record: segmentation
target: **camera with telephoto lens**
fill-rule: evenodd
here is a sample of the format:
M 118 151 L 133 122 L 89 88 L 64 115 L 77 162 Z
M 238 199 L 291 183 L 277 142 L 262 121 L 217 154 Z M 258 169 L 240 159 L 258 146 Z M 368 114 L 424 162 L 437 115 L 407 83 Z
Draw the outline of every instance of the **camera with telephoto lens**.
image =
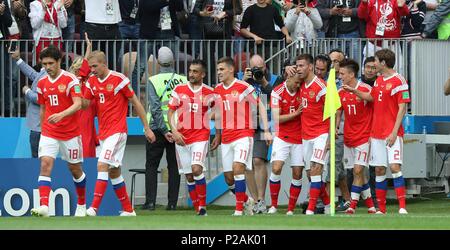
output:
M 254 66 L 256 67 L 252 67 L 250 70 L 252 73 L 254 79 L 258 81 L 263 79 L 262 78 L 264 77 L 264 73 L 263 70 L 258 67 Z

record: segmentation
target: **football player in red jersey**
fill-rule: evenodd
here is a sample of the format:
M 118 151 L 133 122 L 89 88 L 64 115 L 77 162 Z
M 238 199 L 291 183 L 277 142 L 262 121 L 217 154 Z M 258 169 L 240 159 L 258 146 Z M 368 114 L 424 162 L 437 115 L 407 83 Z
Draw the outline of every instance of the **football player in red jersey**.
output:
M 209 117 L 208 111 L 214 104 L 214 89 L 210 87 L 202 82 L 206 74 L 206 64 L 201 60 L 193 60 L 189 67 L 189 82 L 177 85 L 172 92 L 172 96 L 169 102 L 168 118 L 172 133 L 172 137 L 176 144 L 176 152 L 180 174 L 184 174 L 186 177 L 189 194 L 195 209 L 199 216 L 206 216 L 206 180 L 203 173 L 206 167 L 205 161 L 208 150 L 210 132 Z M 173 116 L 177 111 L 177 117 Z
M 402 174 L 401 169 L 403 154 L 403 140 L 404 130 L 402 126 L 402 121 L 407 109 L 407 105 L 410 101 L 409 91 L 409 87 L 405 79 L 393 69 L 395 62 L 395 53 L 388 49 L 383 49 L 375 52 L 375 65 L 378 71 L 381 75 L 377 78 L 371 91 L 369 92 L 363 92 L 355 88 L 348 86 L 344 86 L 344 89 L 355 94 L 362 99 L 374 103 L 373 119 L 370 137 L 370 157 L 369 166 L 376 166 L 376 196 L 379 207 L 377 214 L 386 214 L 386 196 L 387 190 L 386 169 L 389 165 L 393 178 L 394 186 L 399 203 L 399 214 L 407 214 L 406 205 L 406 196 L 405 183 Z
M 346 211 L 347 214 L 354 214 L 360 196 L 365 200 L 369 213 L 374 213 L 376 212 L 371 195 L 371 191 L 367 180 L 364 175 L 365 168 L 368 167 L 369 155 L 369 141 L 372 119 L 373 108 L 372 103 L 363 100 L 352 93 L 341 88 L 338 92 L 339 94 L 342 106 L 337 112 L 336 117 L 336 124 L 340 124 L 342 113 L 345 117 L 344 130 L 344 167 L 347 169 L 352 169 L 354 178 L 351 190 L 351 202 L 350 206 Z M 360 81 L 356 78 L 360 67 L 356 61 L 349 59 L 341 62 L 340 67 L 339 74 L 343 84 L 359 90 L 363 92 L 370 92 L 371 86 Z
M 289 75 L 285 82 L 277 86 L 271 93 L 271 102 L 272 114 L 275 124 L 275 136 L 271 155 L 272 171 L 270 177 L 270 185 L 269 183 L 272 204 L 267 213 L 272 214 L 277 213 L 279 191 L 281 186 L 281 172 L 286 160 L 289 156 L 292 170 L 292 179 L 290 187 L 290 194 L 287 215 L 293 215 L 294 209 L 299 195 L 301 191 L 302 183 L 302 173 L 304 165 L 302 140 L 301 133 L 301 121 L 300 116 L 302 111 L 300 89 L 300 85 L 302 81 L 298 74 Z
M 48 74 L 40 79 L 37 85 L 38 99 L 40 106 L 40 112 L 42 128 L 42 132 L 40 140 L 38 153 L 41 163 L 40 174 L 38 180 L 40 199 L 40 206 L 31 210 L 32 215 L 45 217 L 49 216 L 49 210 L 48 205 L 51 188 L 51 173 L 54 165 L 54 161 L 60 152 L 62 159 L 67 161 L 74 180 L 78 197 L 77 208 L 74 216 L 85 216 L 86 209 L 85 202 L 85 188 L 86 180 L 81 164 L 83 160 L 82 149 L 78 115 L 76 113 L 81 107 L 81 90 L 78 80 L 75 75 L 61 69 L 60 65 L 62 56 L 60 50 L 53 45 L 51 45 L 40 53 L 40 58 L 43 66 Z
M 94 197 L 91 206 L 86 212 L 88 216 L 96 216 L 108 183 L 108 178 L 110 178 L 115 192 L 122 205 L 123 210 L 119 216 L 137 216 L 130 202 L 126 189 L 125 183 L 120 170 L 125 149 L 127 137 L 127 126 L 126 119 L 129 101 L 133 104 L 144 128 L 144 134 L 148 141 L 153 142 L 155 137 L 146 120 L 144 108 L 136 96 L 131 86 L 129 79 L 122 74 L 108 69 L 106 62 L 106 57 L 104 53 L 100 51 L 93 51 L 88 59 L 89 65 L 93 75 L 86 81 L 86 87 L 90 90 L 85 93 L 85 105 L 89 105 L 89 100 L 95 99 L 97 106 L 99 125 L 99 137 L 101 148 L 98 163 L 98 172 L 97 181 L 95 186 Z
M 217 61 L 217 72 L 220 83 L 216 86 L 215 91 L 217 97 L 215 107 L 217 112 L 215 113 L 216 125 L 220 126 L 222 132 L 218 129 L 212 144 L 216 147 L 221 140 L 223 172 L 224 170 L 225 180 L 228 185 L 230 190 L 236 194 L 236 208 L 233 216 L 241 216 L 245 205 L 246 214 L 253 215 L 254 200 L 246 195 L 245 169 L 251 170 L 252 166 L 253 138 L 254 132 L 256 128 L 256 110 L 258 107 L 261 117 L 265 140 L 271 140 L 268 124 L 265 124 L 267 120 L 267 113 L 265 108 L 256 96 L 253 86 L 234 77 L 234 61 L 228 57 L 224 57 Z
M 311 181 L 310 190 L 310 198 L 306 214 L 311 216 L 314 212 L 318 198 L 321 197 L 325 205 L 325 212 L 329 212 L 329 205 L 330 199 L 325 187 L 325 183 L 322 180 L 323 167 L 327 161 L 328 155 L 328 150 L 327 148 L 329 132 L 329 119 L 323 121 L 323 113 L 325 102 L 326 86 L 326 82 L 318 77 L 313 72 L 313 57 L 308 54 L 302 54 L 296 58 L 296 67 L 297 73 L 304 81 L 301 86 L 302 107 L 301 124 L 303 149 L 305 160 L 306 170 L 310 170 Z

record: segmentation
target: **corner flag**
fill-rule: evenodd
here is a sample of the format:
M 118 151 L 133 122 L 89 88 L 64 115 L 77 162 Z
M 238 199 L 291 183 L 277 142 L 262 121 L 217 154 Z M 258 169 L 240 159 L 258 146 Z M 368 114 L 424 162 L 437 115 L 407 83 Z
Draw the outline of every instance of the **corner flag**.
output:
M 329 135 L 330 141 L 330 199 L 330 212 L 333 217 L 335 213 L 335 159 L 335 118 L 336 112 L 341 106 L 340 98 L 337 90 L 336 83 L 336 79 L 335 75 L 336 73 L 334 68 L 331 68 L 327 82 L 324 111 L 323 116 L 323 120 L 330 118 L 330 131 Z

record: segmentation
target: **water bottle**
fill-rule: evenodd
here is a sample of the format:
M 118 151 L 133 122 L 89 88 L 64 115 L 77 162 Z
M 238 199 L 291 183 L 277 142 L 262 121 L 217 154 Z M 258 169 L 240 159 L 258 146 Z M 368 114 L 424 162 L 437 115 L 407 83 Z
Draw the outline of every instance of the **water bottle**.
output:
M 422 134 L 423 132 L 423 134 L 427 134 L 426 126 L 423 126 Z

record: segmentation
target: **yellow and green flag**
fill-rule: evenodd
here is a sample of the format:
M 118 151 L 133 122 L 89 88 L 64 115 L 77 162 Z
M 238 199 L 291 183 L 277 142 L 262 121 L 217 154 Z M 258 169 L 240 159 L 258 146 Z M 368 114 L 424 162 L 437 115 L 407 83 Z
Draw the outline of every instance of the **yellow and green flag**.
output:
M 336 83 L 336 73 L 334 67 L 330 71 L 329 76 L 327 82 L 327 86 L 325 100 L 325 104 L 323 116 L 323 120 L 330 118 L 330 131 L 329 135 L 330 141 L 330 199 L 330 212 L 333 217 L 335 213 L 335 204 L 334 200 L 335 196 L 335 126 L 335 118 L 336 112 L 341 106 L 340 98 L 337 90 Z

